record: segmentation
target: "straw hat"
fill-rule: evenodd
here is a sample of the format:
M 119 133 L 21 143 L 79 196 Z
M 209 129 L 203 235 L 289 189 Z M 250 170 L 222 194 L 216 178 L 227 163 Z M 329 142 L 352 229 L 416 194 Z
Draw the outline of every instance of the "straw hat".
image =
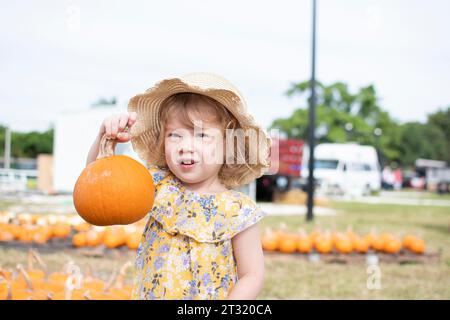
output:
M 183 76 L 161 80 L 143 93 L 137 95 L 130 99 L 128 106 L 128 111 L 137 113 L 137 120 L 130 130 L 132 137 L 131 141 L 134 151 L 149 165 L 161 165 L 161 155 L 156 152 L 161 130 L 160 115 L 161 105 L 166 98 L 178 93 L 198 93 L 209 97 L 221 103 L 238 121 L 242 129 L 252 129 L 259 133 L 259 148 L 257 164 L 246 164 L 247 170 L 243 173 L 240 169 L 239 178 L 223 176 L 221 180 L 225 185 L 236 187 L 244 185 L 263 175 L 269 166 L 269 156 L 271 140 L 265 131 L 248 112 L 245 100 L 237 88 L 221 76 L 209 73 L 192 73 Z

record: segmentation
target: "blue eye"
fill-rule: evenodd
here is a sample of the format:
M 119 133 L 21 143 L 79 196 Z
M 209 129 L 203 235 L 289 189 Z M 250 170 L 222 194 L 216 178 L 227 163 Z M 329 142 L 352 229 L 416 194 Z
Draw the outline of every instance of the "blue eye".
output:
M 180 137 L 181 136 L 176 133 L 170 133 L 169 132 L 168 137 L 172 137 L 172 136 L 176 137 Z

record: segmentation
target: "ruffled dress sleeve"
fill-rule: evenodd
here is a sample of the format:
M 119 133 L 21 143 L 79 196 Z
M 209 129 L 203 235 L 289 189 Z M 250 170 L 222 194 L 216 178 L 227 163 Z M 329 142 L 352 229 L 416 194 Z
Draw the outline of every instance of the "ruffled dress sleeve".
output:
M 189 237 L 199 242 L 219 242 L 231 239 L 237 234 L 241 232 L 260 221 L 266 215 L 250 197 L 239 191 L 231 190 L 214 195 L 201 195 L 188 190 L 181 184 L 175 178 L 160 186 L 159 192 L 155 199 L 155 204 L 150 214 L 156 221 L 160 223 L 163 229 L 170 234 L 181 234 Z

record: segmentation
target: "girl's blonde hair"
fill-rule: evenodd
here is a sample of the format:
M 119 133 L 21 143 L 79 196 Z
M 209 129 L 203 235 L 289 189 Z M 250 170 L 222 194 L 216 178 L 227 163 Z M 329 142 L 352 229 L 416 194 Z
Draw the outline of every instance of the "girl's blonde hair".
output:
M 195 93 L 179 93 L 171 96 L 162 102 L 160 110 L 161 132 L 160 130 L 157 145 L 158 150 L 154 150 L 160 155 L 160 160 L 155 164 L 168 170 L 168 167 L 165 158 L 165 146 L 164 139 L 167 120 L 172 116 L 176 115 L 182 124 L 191 129 L 195 127 L 193 122 L 187 111 L 192 110 L 201 115 L 204 120 L 208 122 L 212 122 L 220 124 L 224 138 L 226 132 L 234 134 L 234 130 L 243 129 L 237 120 L 227 109 L 227 108 L 217 101 L 204 95 Z M 254 170 L 253 165 L 249 165 L 250 145 L 249 141 L 245 138 L 245 143 L 237 144 L 237 152 L 233 152 L 231 161 L 225 161 L 219 172 L 219 180 L 228 188 L 232 188 L 241 185 L 241 181 L 243 181 L 248 174 L 248 169 Z M 207 104 L 210 108 L 200 110 L 199 103 Z M 255 168 L 259 167 L 260 164 L 256 164 Z M 226 153 L 226 157 L 231 156 Z

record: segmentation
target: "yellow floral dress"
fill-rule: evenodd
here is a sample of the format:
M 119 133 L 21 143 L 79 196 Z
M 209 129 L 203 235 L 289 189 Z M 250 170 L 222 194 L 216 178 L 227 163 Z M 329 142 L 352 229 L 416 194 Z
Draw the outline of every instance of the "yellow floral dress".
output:
M 149 214 L 137 254 L 135 266 L 135 275 L 132 298 L 138 299 L 225 299 L 237 281 L 237 270 L 231 242 L 232 237 L 257 222 L 266 215 L 251 198 L 239 191 L 231 190 L 212 195 L 203 195 L 186 189 L 179 179 L 169 171 L 152 165 L 149 169 L 155 184 L 155 198 L 153 207 Z

